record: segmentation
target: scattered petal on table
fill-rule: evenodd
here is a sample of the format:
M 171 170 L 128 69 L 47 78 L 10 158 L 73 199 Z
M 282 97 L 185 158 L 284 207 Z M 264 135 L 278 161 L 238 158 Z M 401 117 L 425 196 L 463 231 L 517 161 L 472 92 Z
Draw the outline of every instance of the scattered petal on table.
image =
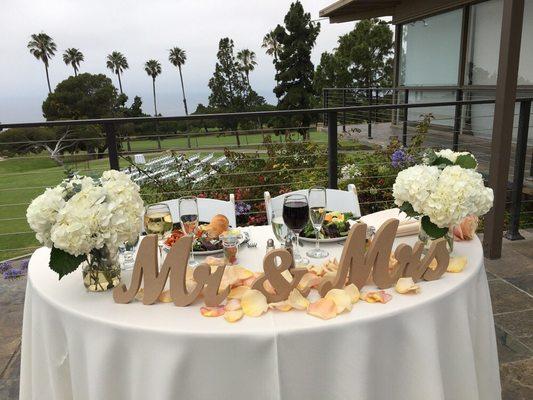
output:
M 228 300 L 225 306 L 226 311 L 234 311 L 242 309 L 240 300 L 235 298 Z
M 266 280 L 265 280 L 263 284 L 264 289 L 270 294 L 276 294 L 276 292 L 274 288 L 271 284 L 270 281 Z
M 344 290 L 350 297 L 352 304 L 355 304 L 360 298 L 360 292 L 356 285 L 352 283 L 344 288 Z
M 336 313 L 339 314 L 346 310 L 351 311 L 352 307 L 352 303 L 350 295 L 344 290 L 335 288 L 327 292 L 324 298 L 333 300 L 336 306 Z
M 307 272 L 309 273 L 304 274 L 302 278 L 298 284 L 298 289 L 303 290 L 307 288 L 317 286 L 322 280 L 316 273 L 312 272 Z
M 246 286 L 239 286 L 232 289 L 231 290 L 228 295 L 228 299 L 238 299 L 240 300 L 247 291 L 251 289 L 250 288 Z
M 395 286 L 395 290 L 399 293 L 401 294 L 414 293 L 418 293 L 420 290 L 420 286 L 415 284 L 412 277 L 406 277 L 402 278 L 399 278 Z
M 428 266 L 428 268 L 433 269 L 431 270 L 435 270 L 436 269 L 438 264 L 437 265 L 437 260 L 435 259 L 433 259 Z
M 170 290 L 164 290 L 166 291 L 162 291 L 158 298 L 159 301 L 164 303 L 168 303 L 173 301 L 172 297 L 170 295 Z
M 337 307 L 335 303 L 332 299 L 322 298 L 313 303 L 311 303 L 307 309 L 307 313 L 311 315 L 325 320 L 330 319 L 336 317 L 337 313 L 336 311 Z
M 253 276 L 250 277 L 242 281 L 242 284 L 245 286 L 251 287 L 253 283 L 258 277 L 262 275 L 261 273 L 254 273 Z
M 200 310 L 201 314 L 206 317 L 218 317 L 224 315 L 225 311 L 225 307 L 223 306 L 220 306 L 216 307 L 201 307 Z
M 242 310 L 234 310 L 230 311 L 226 311 L 224 314 L 224 319 L 228 322 L 233 323 L 238 321 L 242 318 L 244 314 Z
M 144 296 L 144 289 L 142 288 L 141 287 L 135 296 L 135 299 L 139 301 L 142 301 Z
M 205 258 L 204 262 L 211 266 L 221 266 L 225 265 L 225 261 L 224 258 L 220 257 L 217 257 L 209 256 Z
M 363 293 L 362 299 L 367 302 L 370 303 L 374 303 L 379 302 L 384 304 L 391 300 L 392 296 L 381 289 L 380 291 L 371 291 L 364 294 Z
M 458 273 L 458 272 L 462 272 L 465 267 L 467 263 L 467 258 L 466 256 L 462 256 L 460 257 L 451 257 L 450 260 L 449 264 L 447 268 L 447 272 Z
M 304 297 L 298 289 L 293 289 L 290 293 L 287 301 L 290 305 L 292 307 L 298 310 L 304 310 L 308 308 L 309 304 L 310 304 L 308 299 Z
M 254 273 L 250 270 L 241 266 L 234 266 L 232 267 L 235 273 L 239 280 L 245 280 L 249 278 L 254 277 Z
M 221 278 L 220 288 L 223 289 L 229 286 L 230 287 L 240 282 L 240 280 L 237 273 L 233 267 L 232 266 L 228 266 L 225 270 L 222 279 Z
M 285 311 L 289 311 L 293 308 L 292 307 L 287 300 L 279 302 L 271 303 L 268 305 L 269 307 L 277 310 L 287 312 Z
M 268 306 L 266 298 L 259 290 L 250 289 L 244 293 L 241 300 L 241 304 L 244 314 L 251 317 L 257 317 L 259 316 L 268 310 Z
M 293 277 L 290 271 L 289 270 L 285 270 L 281 272 L 281 274 L 287 281 L 292 282 L 293 278 Z

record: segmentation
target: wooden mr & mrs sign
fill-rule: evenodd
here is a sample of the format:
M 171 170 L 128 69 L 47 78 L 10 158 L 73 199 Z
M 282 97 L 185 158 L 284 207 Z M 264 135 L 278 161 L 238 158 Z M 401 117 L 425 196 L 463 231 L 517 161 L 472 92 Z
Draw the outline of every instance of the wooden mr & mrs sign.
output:
M 421 279 L 430 281 L 440 278 L 447 269 L 449 262 L 449 255 L 444 238 L 434 241 L 427 254 L 423 255 L 423 243 L 419 241 L 412 247 L 406 244 L 397 245 L 393 255 L 397 261 L 395 268 L 389 270 L 389 261 L 399 223 L 398 219 L 389 219 L 381 227 L 366 250 L 366 224 L 358 223 L 351 228 L 344 246 L 337 273 L 333 280 L 323 280 L 317 289 L 322 297 L 333 288 L 342 288 L 353 283 L 361 290 L 371 275 L 375 284 L 382 289 L 393 286 L 400 277 L 412 277 L 415 282 Z M 201 264 L 193 271 L 193 277 L 196 284 L 193 289 L 187 288 L 186 281 L 187 265 L 193 237 L 183 237 L 174 244 L 159 270 L 158 263 L 157 235 L 148 235 L 141 242 L 135 263 L 129 288 L 122 284 L 114 289 L 113 296 L 116 303 L 129 303 L 134 299 L 144 279 L 143 304 L 154 304 L 163 290 L 168 279 L 170 279 L 170 295 L 176 306 L 187 306 L 193 303 L 202 292 L 206 306 L 219 306 L 229 294 L 230 288 L 219 288 L 226 266 L 220 266 L 213 270 L 206 264 Z M 309 271 L 305 268 L 292 268 L 292 255 L 285 249 L 273 249 L 266 254 L 263 261 L 264 273 L 253 282 L 252 288 L 260 291 L 266 296 L 268 303 L 286 300 L 293 289 L 297 287 L 304 274 Z M 268 292 L 264 285 L 267 280 L 274 289 L 276 294 Z M 288 269 L 293 279 L 287 280 L 283 274 Z M 306 288 L 302 293 L 306 297 L 310 289 Z

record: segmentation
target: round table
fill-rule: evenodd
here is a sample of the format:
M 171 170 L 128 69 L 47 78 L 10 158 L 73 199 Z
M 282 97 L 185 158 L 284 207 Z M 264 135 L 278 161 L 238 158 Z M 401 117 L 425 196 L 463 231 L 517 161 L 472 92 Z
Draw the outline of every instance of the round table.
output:
M 456 243 L 454 255 L 468 255 L 468 265 L 462 273 L 446 274 L 439 280 L 421 283 L 421 293 L 417 295 L 398 295 L 392 288 L 386 290 L 394 296 L 388 304 L 372 304 L 359 301 L 350 312 L 326 322 L 299 311 L 284 312 L 272 311 L 257 318 L 246 318 L 232 325 L 221 318 L 202 317 L 198 309 L 203 303 L 181 308 L 165 302 L 147 306 L 138 301 L 126 305 L 113 303 L 111 293 L 89 293 L 85 291 L 79 270 L 58 281 L 57 275 L 48 269 L 49 249 L 37 249 L 30 261 L 24 316 L 21 374 L 21 399 L 165 400 L 176 399 L 296 399 L 300 400 L 363 399 L 424 399 L 483 400 L 500 398 L 500 386 L 494 327 L 487 281 L 483 266 L 482 246 L 477 238 L 470 242 Z M 242 248 L 239 254 L 239 264 L 260 271 L 267 238 L 272 237 L 270 226 L 247 228 L 257 248 Z M 340 256 L 342 246 L 337 244 L 323 245 L 334 256 Z M 416 238 L 408 237 L 395 240 L 412 244 Z M 374 289 L 370 285 L 362 291 Z

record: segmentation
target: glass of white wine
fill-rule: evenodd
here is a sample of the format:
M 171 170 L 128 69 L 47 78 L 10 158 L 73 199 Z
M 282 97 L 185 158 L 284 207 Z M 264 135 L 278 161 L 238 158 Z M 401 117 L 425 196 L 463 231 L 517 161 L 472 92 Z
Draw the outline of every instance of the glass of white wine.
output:
M 275 236 L 278 241 L 283 245 L 284 245 L 287 238 L 288 233 L 288 228 L 285 224 L 283 217 L 283 211 L 282 207 L 277 209 L 271 209 L 271 219 L 272 229 Z
M 163 243 L 163 240 L 172 232 L 172 218 L 170 210 L 167 204 L 160 203 L 147 206 L 145 211 L 144 222 L 145 230 L 147 234 L 156 234 L 160 243 L 160 247 Z
M 307 256 L 314 258 L 326 258 L 329 254 L 326 250 L 320 249 L 319 238 L 319 234 L 326 214 L 327 198 L 327 193 L 325 188 L 321 187 L 315 187 L 310 189 L 308 193 L 309 213 L 309 216 L 315 232 L 315 248 L 306 252 Z
M 197 198 L 193 196 L 189 196 L 187 197 L 183 197 L 178 200 L 178 204 L 180 219 L 182 230 L 185 234 L 193 237 L 193 241 L 188 265 L 191 267 L 195 267 L 200 263 L 194 259 L 194 242 L 195 234 L 197 230 L 199 221 L 198 204 Z

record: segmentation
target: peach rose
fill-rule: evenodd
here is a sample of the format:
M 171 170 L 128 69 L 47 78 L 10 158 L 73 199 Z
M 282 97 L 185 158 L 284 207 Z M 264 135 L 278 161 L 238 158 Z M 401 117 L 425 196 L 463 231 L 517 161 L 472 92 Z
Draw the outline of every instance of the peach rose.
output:
M 454 240 L 459 241 L 467 240 L 472 240 L 474 236 L 478 226 L 479 220 L 477 216 L 468 216 L 462 220 L 460 224 L 453 227 Z

